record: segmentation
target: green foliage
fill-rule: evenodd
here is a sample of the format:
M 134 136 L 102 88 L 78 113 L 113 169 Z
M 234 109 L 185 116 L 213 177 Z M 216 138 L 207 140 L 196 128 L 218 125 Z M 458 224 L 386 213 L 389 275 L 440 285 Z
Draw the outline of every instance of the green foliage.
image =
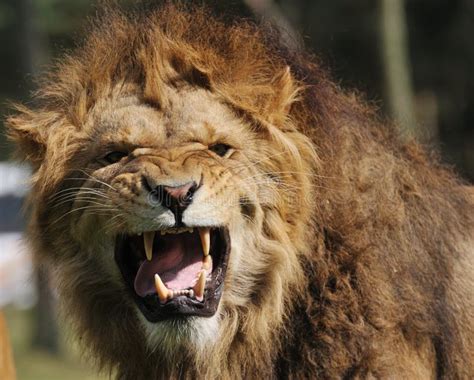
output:
M 95 375 L 93 370 L 80 360 L 78 351 L 73 342 L 67 341 L 64 336 L 64 330 L 61 340 L 61 353 L 59 357 L 51 355 L 47 353 L 31 349 L 32 327 L 34 315 L 32 311 L 24 310 L 20 310 L 10 307 L 2 311 L 5 315 L 13 348 L 15 364 L 18 379 L 27 380 L 104 380 L 108 378 Z
M 72 1 L 56 0 L 37 0 L 36 3 L 37 12 L 39 19 L 40 28 L 47 34 L 52 35 L 70 34 L 79 28 L 84 19 L 84 17 L 90 10 L 91 4 L 91 0 L 76 0 Z
M 8 3 L 0 3 L 0 30 L 4 29 L 12 23 L 13 19 L 13 9 L 10 7 Z

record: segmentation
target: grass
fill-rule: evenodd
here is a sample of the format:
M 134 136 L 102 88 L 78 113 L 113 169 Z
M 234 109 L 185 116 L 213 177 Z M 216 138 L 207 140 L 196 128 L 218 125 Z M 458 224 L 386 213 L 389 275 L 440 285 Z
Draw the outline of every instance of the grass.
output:
M 18 380 L 104 380 L 108 378 L 97 375 L 86 363 L 81 362 L 77 349 L 74 349 L 74 344 L 65 341 L 63 333 L 60 339 L 60 355 L 54 355 L 35 349 L 31 348 L 32 332 L 32 322 L 35 314 L 30 310 L 20 310 L 9 307 L 2 310 L 5 316 L 7 323 L 14 354 L 15 365 L 17 372 L 17 376 Z

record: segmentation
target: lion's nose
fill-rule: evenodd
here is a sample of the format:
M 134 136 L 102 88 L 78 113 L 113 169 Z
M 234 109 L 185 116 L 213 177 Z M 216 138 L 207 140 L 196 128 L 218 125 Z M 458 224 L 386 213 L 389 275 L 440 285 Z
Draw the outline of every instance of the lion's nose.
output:
M 177 202 L 186 203 L 191 200 L 194 193 L 198 185 L 193 181 L 180 186 L 174 187 L 167 186 L 163 186 L 163 191 L 166 192 L 169 197 L 177 201 Z
M 176 187 L 158 185 L 152 192 L 155 197 L 163 206 L 168 208 L 175 216 L 177 224 L 181 224 L 181 217 L 186 208 L 192 203 L 194 194 L 198 188 L 196 181 L 192 181 Z

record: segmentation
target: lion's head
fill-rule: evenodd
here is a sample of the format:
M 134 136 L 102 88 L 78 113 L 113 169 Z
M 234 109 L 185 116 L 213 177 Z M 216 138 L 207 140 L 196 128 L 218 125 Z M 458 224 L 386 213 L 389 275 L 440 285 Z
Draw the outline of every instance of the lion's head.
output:
M 204 10 L 185 11 L 169 7 L 138 21 L 115 12 L 108 14 L 82 49 L 59 65 L 41 88 L 36 109 L 19 108 L 19 114 L 9 119 L 10 134 L 36 169 L 31 198 L 33 208 L 31 238 L 37 254 L 52 266 L 66 313 L 72 316 L 87 341 L 101 351 L 103 360 L 118 363 L 157 354 L 162 365 L 171 367 L 177 353 L 210 364 L 213 352 L 228 349 L 237 336 L 262 352 L 267 348 L 260 346 L 280 327 L 301 271 L 297 258 L 304 250 L 309 237 L 305 225 L 310 223 L 312 170 L 318 161 L 310 139 L 299 132 L 290 107 L 298 99 L 299 85 L 285 62 L 264 45 L 257 29 L 251 24 L 233 28 L 212 20 Z

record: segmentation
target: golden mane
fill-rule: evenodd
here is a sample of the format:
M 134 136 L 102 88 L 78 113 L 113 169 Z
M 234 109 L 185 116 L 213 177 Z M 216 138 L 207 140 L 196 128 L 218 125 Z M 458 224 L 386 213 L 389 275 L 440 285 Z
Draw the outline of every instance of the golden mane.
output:
M 274 309 L 255 297 L 252 307 L 237 309 L 222 346 L 208 359 L 190 357 L 188 351 L 174 363 L 147 351 L 141 344 L 144 337 L 134 331 L 133 321 L 125 315 L 121 321 L 109 322 L 110 312 L 127 313 L 116 293 L 100 290 L 101 305 L 96 303 L 101 282 L 80 263 L 69 266 L 63 278 L 84 276 L 80 283 L 90 291 L 91 299 L 67 303 L 67 313 L 75 315 L 79 333 L 102 367 L 118 371 L 120 378 L 148 378 L 171 375 L 187 377 L 205 375 L 228 378 L 344 378 L 389 377 L 395 373 L 442 378 L 471 378 L 474 374 L 474 325 L 472 307 L 472 247 L 473 204 L 465 184 L 415 142 L 406 142 L 397 136 L 394 126 L 379 119 L 376 111 L 352 93 L 339 88 L 313 56 L 286 48 L 275 29 L 247 21 L 225 22 L 204 8 L 168 4 L 148 14 L 125 14 L 110 8 L 97 21 L 85 44 L 71 55 L 63 58 L 39 87 L 34 110 L 18 107 L 19 113 L 8 120 L 10 137 L 19 145 L 20 154 L 35 165 L 32 233 L 38 241 L 54 239 L 55 230 L 43 225 L 38 200 L 49 197 L 63 180 L 68 162 L 77 160 L 84 148 L 83 126 L 91 109 L 119 87 L 132 84 L 141 90 L 142 102 L 164 110 L 169 101 L 161 83 L 174 83 L 206 89 L 222 97 L 235 114 L 255 129 L 264 129 L 273 145 L 288 153 L 289 163 L 274 161 L 276 170 L 293 172 L 287 183 L 303 195 L 311 209 L 291 209 L 291 201 L 265 218 L 265 234 L 278 242 L 281 253 L 295 256 L 287 272 L 287 284 L 276 272 L 267 276 L 268 284 L 282 284 L 283 294 Z M 53 265 L 63 259 L 42 249 L 36 254 Z M 126 333 L 111 336 L 106 323 Z M 275 329 L 266 331 L 265 320 Z M 77 288 L 69 289 L 71 297 Z

